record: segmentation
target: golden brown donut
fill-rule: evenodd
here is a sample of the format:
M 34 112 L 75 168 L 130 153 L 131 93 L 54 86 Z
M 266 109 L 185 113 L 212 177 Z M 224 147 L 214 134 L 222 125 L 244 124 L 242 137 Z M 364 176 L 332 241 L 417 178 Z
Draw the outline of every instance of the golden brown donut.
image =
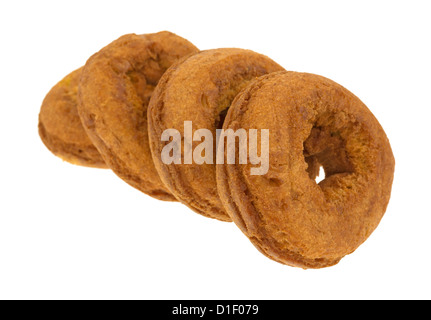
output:
M 182 57 L 198 51 L 196 47 L 188 41 L 172 33 L 165 31 L 160 33 L 141 35 L 131 34 L 125 35 L 114 41 L 89 58 L 84 67 L 79 88 L 79 103 L 78 110 L 84 126 L 90 138 L 99 151 L 110 168 L 121 178 L 131 185 L 145 193 L 157 199 L 174 201 L 175 199 L 161 181 L 153 165 L 148 139 L 147 126 L 147 108 L 150 97 L 160 78 L 167 68 Z
M 290 72 L 278 72 L 258 79 L 242 91 L 231 105 L 223 126 L 224 129 L 269 129 L 269 171 L 263 175 L 250 175 L 251 164 L 217 165 L 217 181 L 221 199 L 232 219 L 257 248 L 269 258 L 288 265 L 306 268 L 320 268 L 334 265 L 364 242 L 378 225 L 386 209 L 390 196 L 395 162 L 387 136 L 378 121 L 369 110 L 357 97 L 337 83 L 318 75 Z M 325 179 L 318 184 L 307 174 L 305 156 L 315 156 L 325 171 Z
M 78 165 L 100 168 L 107 168 L 107 167 L 102 157 L 87 135 L 81 123 L 77 109 L 77 95 L 79 79 L 83 68 L 79 68 L 66 76 L 51 89 L 44 99 L 40 110 L 38 127 L 41 139 L 45 145 L 52 153 L 66 161 Z
M 176 198 L 196 212 L 205 216 L 225 221 L 231 221 L 218 197 L 215 175 L 215 165 L 210 163 L 196 164 L 186 164 L 182 155 L 182 164 L 164 164 L 160 154 L 168 142 L 160 140 L 164 129 L 176 129 L 184 136 L 184 121 L 192 121 L 193 130 L 200 129 L 209 129 L 216 138 L 216 129 L 221 127 L 225 115 L 236 94 L 253 79 L 265 74 L 284 69 L 269 58 L 261 54 L 248 50 L 233 48 L 224 48 L 204 51 L 188 57 L 170 68 L 162 78 L 154 92 L 149 105 L 148 118 L 149 134 L 154 163 L 162 180 Z M 201 142 L 193 141 L 193 148 Z

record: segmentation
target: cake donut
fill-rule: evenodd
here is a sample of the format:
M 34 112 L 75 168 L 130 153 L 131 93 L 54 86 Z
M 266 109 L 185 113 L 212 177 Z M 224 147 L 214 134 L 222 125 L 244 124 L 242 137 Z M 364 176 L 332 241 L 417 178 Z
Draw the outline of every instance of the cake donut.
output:
M 261 77 L 242 90 L 231 104 L 223 125 L 224 129 L 269 129 L 269 169 L 265 175 L 250 175 L 251 164 L 239 164 L 217 165 L 217 181 L 220 198 L 230 217 L 255 246 L 267 257 L 284 264 L 305 268 L 321 268 L 335 265 L 346 255 L 351 253 L 368 238 L 378 225 L 387 207 L 391 192 L 395 162 L 387 136 L 378 121 L 370 111 L 356 96 L 340 85 L 324 77 L 312 74 L 291 72 L 279 72 Z M 325 170 L 325 179 L 318 183 L 308 175 L 306 158 L 313 159 Z
M 107 167 L 102 157 L 87 135 L 81 123 L 77 109 L 77 96 L 79 80 L 83 68 L 79 68 L 66 76 L 51 89 L 45 97 L 41 106 L 39 117 L 38 129 L 41 140 L 52 153 L 66 161 L 77 165 L 100 168 L 107 168 Z
M 230 217 L 226 213 L 218 196 L 215 172 L 215 158 L 212 163 L 198 164 L 194 162 L 186 164 L 183 147 L 181 164 L 167 164 L 162 161 L 161 154 L 164 147 L 170 142 L 161 140 L 163 132 L 167 129 L 179 130 L 184 140 L 184 121 L 191 121 L 193 131 L 201 128 L 209 130 L 215 139 L 216 129 L 221 128 L 224 118 L 229 107 L 236 94 L 252 80 L 260 76 L 276 71 L 284 70 L 281 66 L 266 56 L 249 50 L 234 48 L 222 48 L 203 51 L 185 58 L 170 68 L 163 76 L 154 92 L 150 102 L 148 113 L 148 127 L 153 159 L 157 170 L 162 180 L 172 194 L 180 201 L 196 212 L 205 216 L 224 221 L 230 221 Z M 193 141 L 193 148 L 201 142 Z
M 171 195 L 160 179 L 154 166 L 149 145 L 147 129 L 147 108 L 150 97 L 160 78 L 167 68 L 182 57 L 199 51 L 192 43 L 172 33 L 165 31 L 159 33 L 139 35 L 133 34 L 127 34 L 114 41 L 89 58 L 82 71 L 78 94 L 79 98 L 78 111 L 85 129 L 92 142 L 97 148 L 108 165 L 117 175 L 132 186 L 153 197 L 162 200 L 175 201 L 175 197 Z

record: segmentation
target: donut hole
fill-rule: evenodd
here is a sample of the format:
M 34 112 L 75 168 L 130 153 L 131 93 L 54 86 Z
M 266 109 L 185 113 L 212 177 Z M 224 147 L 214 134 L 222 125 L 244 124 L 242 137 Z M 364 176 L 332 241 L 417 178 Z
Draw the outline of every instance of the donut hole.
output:
M 318 184 L 325 179 L 325 172 L 323 167 L 321 166 L 319 166 L 319 172 L 315 178 L 316 179 L 314 179 L 317 184 Z
M 320 185 L 328 178 L 335 175 L 352 173 L 354 169 L 346 149 L 346 144 L 339 131 L 333 129 L 328 127 L 322 127 L 314 126 L 311 131 L 310 134 L 303 144 L 303 152 L 305 161 L 308 165 L 307 170 L 310 178 Z
M 228 107 L 224 109 L 219 113 L 217 119 L 216 117 L 216 121 L 215 125 L 216 129 L 222 129 L 227 113 L 229 109 Z

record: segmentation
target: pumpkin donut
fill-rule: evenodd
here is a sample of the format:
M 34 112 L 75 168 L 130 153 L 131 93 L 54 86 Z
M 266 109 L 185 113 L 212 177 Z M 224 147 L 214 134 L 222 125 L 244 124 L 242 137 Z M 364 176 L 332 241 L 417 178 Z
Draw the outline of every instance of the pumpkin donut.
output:
M 167 129 L 174 129 L 179 131 L 184 140 L 184 121 L 192 121 L 192 130 L 201 129 L 210 130 L 214 139 L 216 135 L 216 129 L 222 126 L 224 117 L 232 101 L 238 92 L 252 80 L 259 76 L 284 69 L 268 57 L 249 50 L 233 48 L 223 48 L 203 51 L 188 57 L 173 66 L 165 73 L 154 92 L 149 105 L 148 118 L 149 134 L 154 163 L 162 180 L 176 198 L 196 212 L 205 216 L 225 221 L 230 221 L 230 217 L 226 213 L 218 196 L 215 174 L 215 151 L 213 157 L 213 164 L 209 163 L 198 164 L 194 162 L 188 165 L 182 149 L 181 164 L 165 164 L 162 160 L 161 155 L 163 148 L 170 142 L 161 140 L 162 133 Z M 192 146 L 193 150 L 201 141 L 194 141 Z
M 81 75 L 82 68 L 79 68 L 66 76 L 51 89 L 45 97 L 40 110 L 38 128 L 41 139 L 45 145 L 52 153 L 66 161 L 78 165 L 100 168 L 107 168 L 107 167 L 102 157 L 87 135 L 81 123 L 77 109 L 77 96 L 79 80 Z
M 224 123 L 223 129 L 269 129 L 269 168 L 267 173 L 262 175 L 250 175 L 251 164 L 217 165 L 217 180 L 220 197 L 229 215 L 240 229 L 265 256 L 284 264 L 306 268 L 320 268 L 334 265 L 364 242 L 378 225 L 386 209 L 390 196 L 395 162 L 387 136 L 377 120 L 370 111 L 357 97 L 337 83 L 318 75 L 292 72 L 278 72 L 257 79 L 241 92 L 232 103 Z M 324 168 L 326 178 L 318 184 L 308 175 L 306 157 L 314 157 Z
M 167 68 L 182 57 L 198 51 L 196 47 L 188 41 L 172 33 L 166 31 L 158 33 L 141 35 L 131 34 L 125 35 L 114 41 L 89 58 L 83 69 L 79 89 L 79 100 L 78 111 L 84 127 L 92 141 L 102 155 L 103 159 L 118 176 L 134 187 L 157 199 L 174 201 L 175 199 L 161 181 L 153 164 L 148 140 L 147 125 L 147 108 L 150 97 L 160 78 Z

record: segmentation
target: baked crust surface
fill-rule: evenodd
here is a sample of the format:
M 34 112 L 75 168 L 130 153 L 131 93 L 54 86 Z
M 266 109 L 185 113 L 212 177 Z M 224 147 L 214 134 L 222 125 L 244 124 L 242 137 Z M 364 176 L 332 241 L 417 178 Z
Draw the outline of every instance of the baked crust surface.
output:
M 221 128 L 226 113 L 235 95 L 252 80 L 259 76 L 284 69 L 268 57 L 249 50 L 233 48 L 223 48 L 203 51 L 188 57 L 174 65 L 164 74 L 151 99 L 148 116 L 149 126 L 149 134 L 154 162 L 161 178 L 170 191 L 183 203 L 199 214 L 224 221 L 230 221 L 230 217 L 226 213 L 218 196 L 215 172 L 215 151 L 212 164 L 184 164 L 184 147 L 182 147 L 182 164 L 164 164 L 161 159 L 161 152 L 168 142 L 161 140 L 162 132 L 166 129 L 175 129 L 179 131 L 184 139 L 184 121 L 192 121 L 194 131 L 198 129 L 210 129 L 215 140 L 217 128 Z M 202 142 L 194 140 L 193 149 Z
M 38 128 L 41 139 L 45 145 L 52 153 L 66 161 L 78 165 L 100 168 L 108 168 L 102 157 L 87 135 L 83 127 L 77 111 L 77 94 L 79 81 L 82 71 L 81 67 L 66 76 L 53 87 L 44 98 L 39 115 L 39 121 Z
M 223 126 L 224 129 L 253 128 L 269 129 L 269 169 L 266 175 L 250 175 L 251 164 L 217 165 L 217 180 L 220 197 L 229 215 L 242 231 L 261 252 L 273 260 L 289 265 L 305 268 L 320 268 L 334 265 L 364 242 L 378 225 L 386 209 L 390 197 L 395 162 L 387 136 L 378 121 L 370 111 L 356 96 L 340 85 L 326 78 L 312 74 L 292 72 L 278 72 L 260 78 L 253 82 L 236 97 L 229 110 Z M 315 157 L 325 170 L 325 179 L 317 184 L 307 171 L 307 157 Z
M 147 108 L 152 93 L 160 78 L 169 66 L 182 57 L 199 51 L 196 47 L 188 41 L 170 32 L 165 31 L 160 33 L 142 35 L 130 34 L 125 35 L 114 41 L 89 58 L 83 69 L 79 90 L 79 101 L 78 110 L 85 129 L 94 144 L 102 155 L 105 161 L 118 176 L 134 187 L 157 199 L 175 201 L 175 197 L 171 195 L 160 179 L 153 163 L 148 140 L 147 125 Z

